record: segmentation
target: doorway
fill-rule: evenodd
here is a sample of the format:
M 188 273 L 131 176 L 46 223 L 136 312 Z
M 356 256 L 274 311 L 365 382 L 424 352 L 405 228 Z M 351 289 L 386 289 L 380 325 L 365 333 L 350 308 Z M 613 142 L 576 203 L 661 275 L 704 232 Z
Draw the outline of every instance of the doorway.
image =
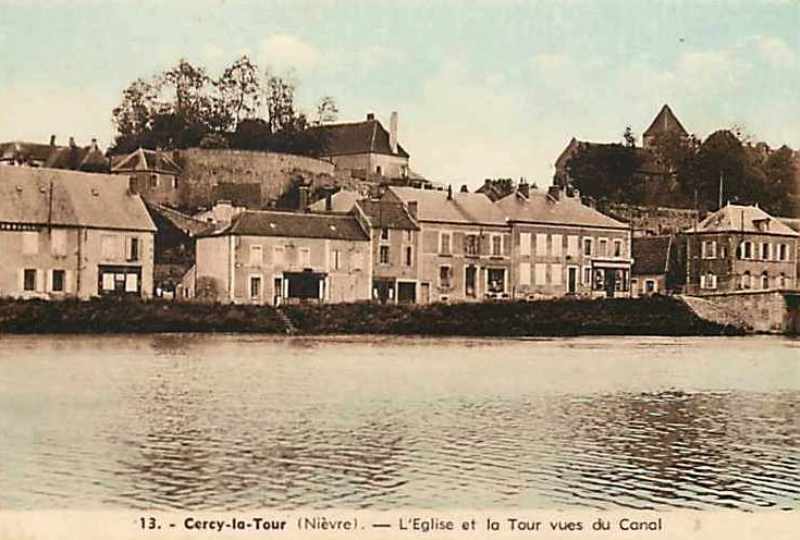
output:
M 578 268 L 574 266 L 568 266 L 568 294 L 576 294 L 577 292 L 578 272 Z

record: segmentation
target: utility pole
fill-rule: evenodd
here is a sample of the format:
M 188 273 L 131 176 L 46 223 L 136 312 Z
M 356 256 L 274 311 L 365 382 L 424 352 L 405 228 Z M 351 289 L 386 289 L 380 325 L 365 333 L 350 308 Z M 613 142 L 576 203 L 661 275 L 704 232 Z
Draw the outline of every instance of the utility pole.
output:
M 723 203 L 724 181 L 724 171 L 720 170 L 719 194 L 718 209 L 723 207 Z

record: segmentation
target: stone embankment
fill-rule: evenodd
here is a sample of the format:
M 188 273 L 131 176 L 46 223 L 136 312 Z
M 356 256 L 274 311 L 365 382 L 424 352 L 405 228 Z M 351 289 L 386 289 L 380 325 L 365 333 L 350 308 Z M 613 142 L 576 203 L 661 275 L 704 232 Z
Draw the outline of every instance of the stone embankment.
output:
M 753 332 L 752 326 L 736 313 L 709 300 L 694 296 L 679 295 L 678 298 L 685 303 L 698 317 L 721 325 L 734 327 L 746 332 Z

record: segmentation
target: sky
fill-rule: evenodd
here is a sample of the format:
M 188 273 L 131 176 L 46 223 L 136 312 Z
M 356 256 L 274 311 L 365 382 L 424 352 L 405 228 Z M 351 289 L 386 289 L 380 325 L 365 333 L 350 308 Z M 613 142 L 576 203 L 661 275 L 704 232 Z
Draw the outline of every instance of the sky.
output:
M 689 132 L 703 138 L 717 129 L 739 126 L 755 140 L 800 148 L 800 0 L 746 1 L 596 1 L 300 0 L 173 0 L 168 2 L 109 0 L 0 0 L 0 140 L 48 141 L 52 133 L 64 144 L 70 135 L 81 145 L 96 137 L 102 146 L 110 143 L 114 134 L 110 111 L 120 102 L 122 90 L 136 77 L 150 77 L 183 58 L 206 67 L 214 77 L 244 52 L 261 66 L 282 73 L 291 69 L 299 85 L 297 100 L 310 113 L 321 96 L 332 95 L 337 101 L 340 121 L 356 121 L 373 111 L 387 125 L 391 111 L 399 113 L 399 141 L 411 155 L 411 168 L 433 180 L 477 187 L 488 177 L 524 177 L 542 186 L 550 184 L 555 160 L 571 138 L 596 141 L 620 141 L 628 124 L 638 137 L 667 102 Z

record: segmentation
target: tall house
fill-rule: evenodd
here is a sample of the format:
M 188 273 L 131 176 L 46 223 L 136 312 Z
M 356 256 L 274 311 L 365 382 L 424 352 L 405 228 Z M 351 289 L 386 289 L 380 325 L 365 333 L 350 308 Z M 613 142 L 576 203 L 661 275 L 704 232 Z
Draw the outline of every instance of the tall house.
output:
M 798 288 L 797 261 L 800 234 L 756 206 L 727 205 L 709 216 L 696 227 L 684 232 L 682 236 L 682 259 L 685 265 L 685 280 L 686 292 L 690 294 L 711 294 L 718 292 Z
M 150 202 L 162 205 L 175 206 L 180 202 L 178 197 L 180 168 L 166 153 L 140 148 L 130 154 L 115 158 L 111 173 L 128 176 L 131 181 L 131 187 L 141 194 L 144 199 Z
M 366 225 L 354 214 L 320 214 L 308 212 L 247 211 L 235 217 L 232 223 L 220 230 L 198 235 L 196 242 L 196 296 L 207 300 L 237 303 L 280 305 L 286 303 L 309 302 L 351 302 L 370 299 L 371 275 L 370 240 Z
M 513 297 L 521 298 L 557 297 L 567 295 L 600 296 L 629 296 L 631 260 L 631 234 L 628 226 L 605 215 L 582 203 L 577 189 L 569 193 L 555 185 L 547 192 L 532 190 L 525 184 L 521 184 L 515 192 L 494 203 L 507 218 L 511 231 L 513 262 Z
M 371 179 L 377 178 L 404 179 L 409 178 L 409 155 L 398 141 L 398 114 L 392 112 L 388 131 L 372 113 L 367 115 L 365 120 L 360 122 L 329 124 L 314 128 L 318 132 L 322 142 L 323 149 L 319 157 L 333 162 L 337 170 L 349 171 L 355 176 L 361 176 Z
M 384 198 L 389 199 L 395 197 L 405 205 L 420 227 L 418 247 L 419 302 L 424 303 L 442 301 L 475 301 L 494 299 L 510 298 L 511 244 L 510 230 L 503 214 L 484 194 L 420 189 L 405 187 L 390 187 Z
M 0 296 L 55 299 L 74 297 L 85 299 L 98 296 L 115 295 L 151 296 L 153 291 L 153 259 L 155 227 L 140 197 L 129 190 L 127 179 L 118 176 L 29 167 L 0 167 Z

